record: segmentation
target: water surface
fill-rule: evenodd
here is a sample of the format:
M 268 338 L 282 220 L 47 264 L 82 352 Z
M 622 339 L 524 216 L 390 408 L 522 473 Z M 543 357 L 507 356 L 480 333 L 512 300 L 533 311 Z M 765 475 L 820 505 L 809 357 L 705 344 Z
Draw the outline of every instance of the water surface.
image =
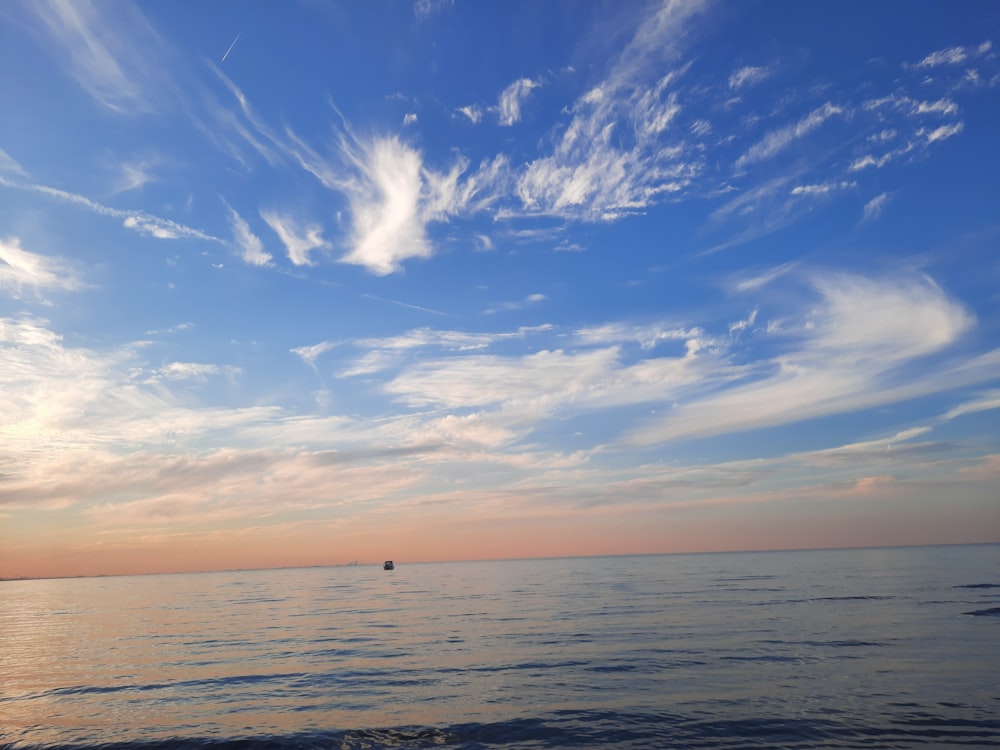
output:
M 397 565 L 391 573 L 374 566 L 5 582 L 0 585 L 0 748 L 130 747 L 531 748 L 999 747 L 1000 734 L 1000 545 L 687 555 Z

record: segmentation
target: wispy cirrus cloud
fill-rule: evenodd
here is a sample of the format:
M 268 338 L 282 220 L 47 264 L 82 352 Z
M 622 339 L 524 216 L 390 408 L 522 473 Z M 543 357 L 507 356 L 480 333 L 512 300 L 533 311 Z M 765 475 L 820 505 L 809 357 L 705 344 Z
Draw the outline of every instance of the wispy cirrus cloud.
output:
M 748 149 L 746 153 L 737 159 L 735 165 L 737 169 L 741 169 L 751 164 L 771 158 L 787 148 L 797 140 L 802 138 L 819 127 L 833 116 L 844 114 L 844 109 L 840 106 L 828 102 L 814 110 L 797 122 L 778 129 L 768 134 L 760 141 Z
M 180 381 L 185 380 L 203 380 L 210 376 L 218 375 L 223 372 L 223 368 L 215 364 L 190 362 L 172 362 L 159 368 L 151 375 L 149 382 L 155 382 L 162 380 Z
M 841 180 L 841 181 L 801 185 L 795 187 L 791 189 L 790 194 L 798 196 L 821 196 L 840 191 L 854 188 L 858 185 L 856 181 Z
M 468 119 L 471 123 L 476 124 L 482 121 L 483 115 L 483 111 L 481 107 L 477 105 L 467 105 L 456 109 L 455 111 Z
M 322 237 L 323 229 L 317 224 L 301 224 L 292 216 L 274 211 L 261 210 L 260 214 L 263 219 L 279 237 L 285 246 L 288 258 L 295 266 L 309 266 L 314 264 L 309 255 L 313 250 L 331 249 L 331 244 Z
M 630 440 L 642 444 L 771 426 L 830 414 L 847 412 L 954 387 L 986 377 L 981 366 L 960 375 L 955 367 L 946 379 L 921 369 L 921 358 L 954 344 L 973 324 L 972 315 L 928 279 L 912 278 L 888 281 L 839 274 L 810 281 L 823 301 L 813 309 L 797 332 L 798 345 L 771 360 L 758 362 L 749 381 L 715 394 L 696 395 L 672 408 L 665 415 L 633 433 Z M 913 368 L 907 378 L 900 378 L 903 368 Z
M 58 290 L 73 291 L 83 287 L 83 283 L 69 266 L 61 264 L 54 259 L 23 249 L 17 237 L 0 238 L 0 289 L 7 289 L 16 296 L 26 289 L 32 289 L 37 296 L 44 290 Z
M 946 420 L 954 419 L 960 416 L 996 409 L 1000 409 L 1000 389 L 992 389 L 979 394 L 974 398 L 961 403 L 944 414 L 942 418 Z
M 914 65 L 918 68 L 935 68 L 943 66 L 956 66 L 987 55 L 991 52 L 993 45 L 991 41 L 986 41 L 976 46 L 956 46 L 940 49 L 929 54 Z
M 521 108 L 532 91 L 542 85 L 541 81 L 526 78 L 522 78 L 509 85 L 500 95 L 498 105 L 499 124 L 503 126 L 511 126 L 521 120 Z
M 380 276 L 399 271 L 404 260 L 430 257 L 435 251 L 427 236 L 427 224 L 444 221 L 462 212 L 479 210 L 498 198 L 493 189 L 505 169 L 505 160 L 501 158 L 483 162 L 476 171 L 467 174 L 468 162 L 460 156 L 448 171 L 440 172 L 426 166 L 420 151 L 394 136 L 375 137 L 363 142 L 349 133 L 343 133 L 339 142 L 339 156 L 348 168 L 347 174 L 323 174 L 325 179 L 347 198 L 351 226 L 348 252 L 341 257 L 342 262 L 360 265 Z
M 159 36 L 137 6 L 118 6 L 112 14 L 90 0 L 63 2 L 59 0 L 39 0 L 24 5 L 29 10 L 32 26 L 43 36 L 43 45 L 54 55 L 63 57 L 66 70 L 91 97 L 108 109 L 127 114 L 138 114 L 152 111 L 159 81 L 159 62 L 163 49 Z
M 538 304 L 547 299 L 546 295 L 539 293 L 528 294 L 523 300 L 503 302 L 484 310 L 484 314 L 491 315 L 501 311 L 512 311 L 521 310 L 529 306 Z
M 249 225 L 236 210 L 226 203 L 230 225 L 233 235 L 234 247 L 246 264 L 263 267 L 271 266 L 273 258 L 264 248 L 262 241 L 254 234 Z
M 316 368 L 316 361 L 322 354 L 335 348 L 340 345 L 339 342 L 325 341 L 320 343 L 312 345 L 294 348 L 290 351 L 298 356 L 308 365 L 315 370 Z
M 736 90 L 756 85 L 766 80 L 775 74 L 776 66 L 745 66 L 735 71 L 730 75 L 728 83 L 730 89 Z
M 414 3 L 414 12 L 418 19 L 425 19 L 434 14 L 454 5 L 454 0 L 416 0 Z
M 141 189 L 146 185 L 157 181 L 158 177 L 154 171 L 160 162 L 159 158 L 142 158 L 124 162 L 116 166 L 116 172 L 111 187 L 111 193 L 116 194 Z
M 21 177 L 27 177 L 27 174 L 20 164 L 2 149 L 0 149 L 0 173 L 5 172 Z
M 660 196 L 683 190 L 701 168 L 681 147 L 664 147 L 661 138 L 681 110 L 679 99 L 669 91 L 672 83 L 683 74 L 682 70 L 667 74 L 649 89 L 631 89 L 624 91 L 603 87 L 593 89 L 574 105 L 574 117 L 558 139 L 553 154 L 531 161 L 518 178 L 516 191 L 525 212 L 558 215 L 593 221 L 613 220 L 647 207 Z M 619 127 L 631 127 L 630 131 L 623 134 L 616 132 Z
M 98 202 L 78 194 L 45 185 L 10 181 L 0 176 L 0 186 L 36 192 L 57 200 L 84 208 L 96 214 L 121 219 L 124 227 L 142 234 L 160 239 L 199 239 L 226 245 L 226 241 L 198 229 L 142 211 L 117 209 Z
M 670 135 L 685 107 L 675 87 L 690 69 L 690 64 L 675 64 L 683 46 L 688 23 L 706 6 L 704 2 L 665 2 L 652 9 L 637 26 L 636 31 L 610 66 L 603 80 L 584 94 L 569 109 L 570 121 L 556 132 L 552 153 L 528 162 L 517 177 L 516 192 L 523 213 L 556 215 L 586 221 L 612 221 L 641 210 L 688 187 L 703 168 L 700 152 L 686 148 L 679 128 L 675 138 Z M 711 129 L 700 116 L 682 131 L 709 133 Z
M 862 220 L 866 222 L 871 221 L 879 217 L 884 208 L 888 205 L 891 200 L 891 196 L 887 193 L 883 192 L 868 201 L 865 205 L 863 211 L 863 216 Z

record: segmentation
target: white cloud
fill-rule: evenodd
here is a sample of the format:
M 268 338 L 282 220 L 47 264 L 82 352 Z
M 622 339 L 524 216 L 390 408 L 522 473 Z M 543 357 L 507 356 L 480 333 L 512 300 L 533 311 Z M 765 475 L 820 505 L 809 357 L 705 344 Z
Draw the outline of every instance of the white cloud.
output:
M 509 311 L 515 311 L 523 309 L 528 306 L 536 304 L 547 299 L 546 295 L 538 293 L 534 293 L 529 295 L 520 301 L 508 302 L 501 303 L 495 307 L 484 311 L 485 314 L 494 314 L 500 310 Z
M 771 158 L 787 148 L 794 142 L 816 129 L 829 119 L 844 112 L 843 108 L 828 102 L 813 111 L 796 123 L 779 129 L 768 134 L 759 142 L 753 146 L 736 161 L 736 168 L 741 169 L 745 166 Z
M 681 110 L 677 95 L 668 89 L 683 73 L 684 69 L 666 74 L 653 86 L 623 87 L 621 91 L 602 86 L 592 90 L 575 104 L 573 119 L 557 141 L 553 154 L 530 162 L 516 184 L 517 194 L 528 213 L 545 213 L 595 221 L 610 221 L 645 208 L 662 195 L 684 190 L 700 167 L 681 146 L 665 147 L 661 139 Z M 619 133 L 620 128 L 631 128 Z
M 416 113 L 407 113 L 403 119 L 403 126 L 406 127 L 410 125 L 418 123 L 418 117 Z
M 963 415 L 996 409 L 1000 409 L 1000 389 L 994 389 L 982 393 L 972 400 L 966 401 L 953 408 L 943 415 L 943 419 L 950 420 Z
M 73 76 L 84 90 L 105 107 L 122 113 L 139 113 L 152 111 L 152 89 L 156 85 L 162 44 L 157 34 L 136 6 L 124 5 L 109 12 L 106 5 L 88 0 L 38 0 L 25 5 L 34 15 L 43 34 L 51 38 L 44 41 L 44 47 L 56 55 L 66 55 L 67 72 Z
M 523 213 L 555 215 L 586 221 L 612 221 L 640 211 L 666 196 L 684 191 L 704 166 L 701 152 L 686 147 L 682 136 L 692 132 L 690 123 L 682 131 L 676 124 L 685 107 L 676 88 L 691 64 L 658 74 L 677 60 L 688 21 L 706 6 L 702 1 L 688 2 L 662 2 L 643 19 L 602 80 L 569 107 L 570 122 L 555 135 L 553 152 L 528 163 L 517 179 L 516 192 Z M 675 127 L 678 135 L 672 142 L 666 139 Z
M 968 55 L 964 47 L 956 46 L 939 50 L 928 55 L 919 62 L 916 66 L 924 68 L 937 67 L 943 65 L 953 65 L 962 63 L 967 59 Z
M 378 275 L 386 275 L 399 270 L 402 261 L 414 258 L 427 258 L 434 252 L 426 237 L 425 224 L 420 211 L 422 184 L 421 172 L 422 160 L 419 153 L 394 137 L 377 139 L 363 147 L 346 151 L 357 170 L 357 179 L 344 185 L 351 208 L 352 230 L 351 249 L 342 261 L 364 266 Z
M 26 176 L 26 173 L 19 163 L 11 157 L 2 149 L 0 149 L 0 172 L 5 172 L 14 174 L 22 177 Z
M 755 322 L 759 312 L 759 308 L 754 308 L 745 319 L 742 319 L 734 322 L 729 325 L 729 331 L 730 335 L 739 333 L 751 327 Z
M 309 254 L 314 250 L 331 248 L 330 244 L 322 237 L 322 228 L 315 224 L 301 225 L 291 216 L 273 211 L 261 210 L 260 215 L 271 228 L 279 237 L 285 246 L 289 260 L 296 266 L 307 266 L 314 265 Z
M 855 188 L 858 184 L 854 181 L 840 181 L 817 184 L 802 185 L 794 187 L 790 192 L 793 195 L 803 195 L 812 196 L 828 194 L 835 191 Z
M 797 262 L 789 262 L 752 276 L 743 277 L 733 285 L 735 291 L 741 293 L 758 290 L 790 272 L 796 268 Z
M 776 425 L 883 404 L 960 385 L 965 380 L 954 373 L 943 379 L 923 371 L 919 365 L 922 356 L 942 350 L 954 342 L 972 325 L 972 316 L 927 279 L 873 280 L 841 273 L 812 278 L 812 284 L 821 297 L 821 303 L 808 312 L 797 333 L 798 347 L 756 365 L 756 378 L 720 392 L 696 393 L 630 436 L 636 444 L 650 444 L 680 438 L 702 436 Z M 983 378 L 983 373 L 970 371 L 964 377 Z
M 925 101 L 915 102 L 915 114 L 934 114 L 949 115 L 956 114 L 958 110 L 958 106 L 954 101 L 946 99 L 942 99 L 932 102 Z
M 239 252 L 241 257 L 246 263 L 256 266 L 269 266 L 272 262 L 272 256 L 264 250 L 261 240 L 253 233 L 245 220 L 230 206 L 226 203 L 229 214 L 230 225 L 233 233 L 235 247 Z
M 401 335 L 378 339 L 364 339 L 354 342 L 357 347 L 367 351 L 354 361 L 352 365 L 339 374 L 343 377 L 371 374 L 398 366 L 404 362 L 408 353 L 418 350 L 436 349 L 446 352 L 465 352 L 483 350 L 499 342 L 526 338 L 531 335 L 548 331 L 551 326 L 542 326 L 521 328 L 514 332 L 484 333 L 473 333 L 425 328 L 413 329 Z
M 340 136 L 340 154 L 348 172 L 336 172 L 326 167 L 314 171 L 326 185 L 342 192 L 349 202 L 351 227 L 350 250 L 341 258 L 342 262 L 357 264 L 378 275 L 386 275 L 398 271 L 405 260 L 431 257 L 433 250 L 425 229 L 430 222 L 444 221 L 461 212 L 481 210 L 500 197 L 496 187 L 504 181 L 507 164 L 503 157 L 483 162 L 476 171 L 466 175 L 468 162 L 459 156 L 447 172 L 438 172 L 424 165 L 421 152 L 393 136 L 379 137 L 363 142 L 348 133 Z
M 929 131 L 922 129 L 918 131 L 918 135 L 924 135 L 928 143 L 932 143 L 949 138 L 959 133 L 964 129 L 964 125 L 961 121 L 950 125 L 945 125 Z
M 732 89 L 739 89 L 748 86 L 756 85 L 760 83 L 773 75 L 774 71 L 774 67 L 752 66 L 746 66 L 739 69 L 732 74 L 729 79 L 729 87 Z
M 526 78 L 522 78 L 509 85 L 500 95 L 498 104 L 499 118 L 499 123 L 504 126 L 510 126 L 520 121 L 521 117 L 521 108 L 531 91 L 541 86 L 541 82 Z
M 414 12 L 418 19 L 424 19 L 435 13 L 440 11 L 448 7 L 453 6 L 455 0 L 416 0 L 414 3 Z
M 152 170 L 159 163 L 159 159 L 140 159 L 135 161 L 118 164 L 118 173 L 113 182 L 111 192 L 116 194 L 140 189 L 146 185 L 156 181 L 157 177 Z
M 51 258 L 24 250 L 17 237 L 9 237 L 5 239 L 0 238 L 0 289 L 10 290 L 16 295 L 26 288 L 33 289 L 36 294 L 45 289 L 72 290 L 80 289 L 83 285 L 74 272 L 69 267 L 63 266 Z
M 708 120 L 700 119 L 693 122 L 690 127 L 691 133 L 698 137 L 705 137 L 714 131 L 711 124 Z
M 7 182 L 10 186 L 41 193 L 59 200 L 83 207 L 97 214 L 122 219 L 123 227 L 154 237 L 164 239 L 200 239 L 227 245 L 225 241 L 197 229 L 141 211 L 134 211 L 115 209 L 92 200 L 80 195 L 38 184 L 21 185 Z
M 458 108 L 456 111 L 470 120 L 473 124 L 477 124 L 482 120 L 483 114 L 482 108 L 477 105 L 468 105 Z
M 306 364 L 315 369 L 315 363 L 318 357 L 324 353 L 338 346 L 338 342 L 325 341 L 318 344 L 295 348 L 290 351 L 300 357 Z
M 882 193 L 870 200 L 865 204 L 863 212 L 863 221 L 870 221 L 879 217 L 883 209 L 887 206 L 891 199 L 888 193 Z
M 184 362 L 172 362 L 159 369 L 154 375 L 153 380 L 159 379 L 178 380 L 201 380 L 207 376 L 220 374 L 222 370 L 218 365 L 202 363 Z
M 578 329 L 574 333 L 575 338 L 581 345 L 602 345 L 632 343 L 638 344 L 641 348 L 650 350 L 665 342 L 680 342 L 703 340 L 705 336 L 703 329 L 686 327 L 669 327 L 658 324 L 640 325 L 610 323 L 597 326 Z

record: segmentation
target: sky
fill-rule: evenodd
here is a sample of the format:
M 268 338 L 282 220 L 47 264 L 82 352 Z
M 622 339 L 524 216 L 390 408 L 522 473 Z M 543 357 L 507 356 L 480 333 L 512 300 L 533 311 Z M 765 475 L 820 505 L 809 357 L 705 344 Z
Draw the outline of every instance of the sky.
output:
M 123 2 L 119 0 L 23 0 L 0 5 L 0 577 L 112 574 L 350 563 L 1000 541 L 1000 6 L 991 0 L 894 2 L 512 0 Z

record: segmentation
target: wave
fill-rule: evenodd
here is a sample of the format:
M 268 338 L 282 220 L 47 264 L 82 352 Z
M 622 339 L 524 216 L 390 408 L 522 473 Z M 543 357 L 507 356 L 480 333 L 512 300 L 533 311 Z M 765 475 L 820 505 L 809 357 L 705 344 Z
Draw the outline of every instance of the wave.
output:
M 404 750 L 424 748 L 453 748 L 457 750 L 481 750 L 487 748 L 547 748 L 551 750 L 598 748 L 743 748 L 749 750 L 779 746 L 783 748 L 865 748 L 893 744 L 941 746 L 992 745 L 1000 742 L 1000 719 L 955 719 L 920 711 L 894 716 L 882 716 L 883 723 L 875 727 L 852 719 L 760 717 L 707 719 L 661 712 L 650 712 L 566 710 L 535 718 L 519 718 L 489 723 L 469 723 L 437 727 L 412 726 L 331 731 L 318 730 L 293 734 L 228 737 L 171 737 L 163 739 L 92 744 L 38 745 L 17 742 L 0 744 L 0 750 L 208 750 Z

